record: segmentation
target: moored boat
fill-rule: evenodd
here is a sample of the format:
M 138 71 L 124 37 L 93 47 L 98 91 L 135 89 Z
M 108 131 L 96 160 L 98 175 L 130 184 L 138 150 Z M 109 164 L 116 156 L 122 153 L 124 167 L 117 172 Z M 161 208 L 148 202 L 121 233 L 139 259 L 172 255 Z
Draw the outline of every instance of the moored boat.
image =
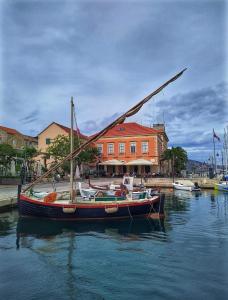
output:
M 125 119 L 137 113 L 145 103 L 149 101 L 153 96 L 157 94 L 169 84 L 181 76 L 185 70 L 184 69 L 138 103 L 119 117 L 105 128 L 87 140 L 76 149 L 73 149 L 73 98 L 71 101 L 71 152 L 61 161 L 51 168 L 44 174 L 30 184 L 20 193 L 20 188 L 19 186 L 18 208 L 21 216 L 30 216 L 42 218 L 46 218 L 60 220 L 94 220 L 101 219 L 130 218 L 143 216 L 150 217 L 164 217 L 164 194 L 159 194 L 153 195 L 147 191 L 139 191 L 135 193 L 121 188 L 120 194 L 109 195 L 104 193 L 104 191 L 99 191 L 91 197 L 86 195 L 83 197 L 75 197 L 76 193 L 73 187 L 73 160 L 92 143 L 96 141 L 117 124 L 123 123 Z M 71 189 L 68 196 L 54 192 L 44 195 L 32 192 L 32 187 L 46 177 L 55 171 L 67 160 L 71 160 L 71 172 L 70 181 Z
M 188 181 L 184 180 L 182 181 L 176 181 L 172 184 L 174 189 L 188 191 L 192 192 L 195 191 L 199 191 L 201 190 L 197 182 L 193 184 L 191 181 Z
M 221 181 L 223 182 L 217 183 L 215 184 L 214 189 L 220 191 L 228 192 L 228 181 Z
M 36 196 L 32 195 L 21 194 L 19 202 L 19 211 L 21 216 L 29 216 L 63 220 L 88 220 L 111 219 L 120 218 L 145 217 L 164 217 L 164 195 L 151 196 L 143 192 L 138 199 L 133 199 L 129 194 L 125 197 L 105 196 L 98 193 L 99 194 L 92 199 L 77 198 L 75 202 L 68 200 L 62 200 L 56 197 L 56 193 L 51 193 L 55 198 L 48 200 L 46 197 L 42 198 L 37 198 Z

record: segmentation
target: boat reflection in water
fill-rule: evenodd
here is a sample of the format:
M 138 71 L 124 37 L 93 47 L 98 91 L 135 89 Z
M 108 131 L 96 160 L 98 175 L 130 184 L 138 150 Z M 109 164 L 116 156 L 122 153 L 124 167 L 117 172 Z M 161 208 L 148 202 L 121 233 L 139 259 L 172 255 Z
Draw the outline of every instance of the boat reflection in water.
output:
M 75 236 L 80 235 L 86 235 L 103 234 L 107 236 L 107 238 L 122 239 L 131 239 L 135 240 L 143 238 L 158 238 L 162 240 L 166 239 L 166 235 L 165 231 L 164 220 L 162 219 L 155 220 L 151 219 L 139 218 L 131 220 L 115 220 L 91 222 L 79 222 L 75 223 L 71 222 L 62 222 L 44 219 L 30 218 L 19 218 L 17 225 L 17 246 L 20 247 L 20 237 L 30 236 L 40 239 L 46 239 L 67 233 L 73 233 Z

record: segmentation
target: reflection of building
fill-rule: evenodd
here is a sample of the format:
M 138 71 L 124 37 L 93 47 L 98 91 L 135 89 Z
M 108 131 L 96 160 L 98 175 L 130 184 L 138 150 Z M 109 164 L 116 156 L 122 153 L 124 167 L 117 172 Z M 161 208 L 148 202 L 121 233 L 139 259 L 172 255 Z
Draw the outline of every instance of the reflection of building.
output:
M 67 127 L 62 125 L 55 122 L 52 122 L 51 124 L 46 127 L 43 131 L 38 134 L 38 147 L 39 151 L 43 154 L 38 158 L 43 161 L 41 163 L 46 166 L 53 161 L 50 159 L 46 159 L 48 158 L 44 155 L 47 151 L 48 146 L 52 143 L 55 138 L 59 135 L 69 136 L 70 134 L 70 128 Z M 80 139 L 86 139 L 87 137 L 79 132 L 78 133 L 75 129 L 74 132 L 75 136 L 79 136 Z
M 163 124 L 155 124 L 152 128 L 140 125 L 136 123 L 125 123 L 118 125 L 111 129 L 101 138 L 96 143 L 100 156 L 99 171 L 103 170 L 108 173 L 111 174 L 121 175 L 125 173 L 148 174 L 157 173 L 161 171 L 160 164 L 161 155 L 167 147 L 168 138 L 165 132 L 165 128 Z
M 37 148 L 37 143 L 38 145 L 37 139 L 36 137 L 32 137 L 30 136 L 24 135 L 18 131 L 14 129 L 2 126 L 0 126 L 0 144 L 3 143 L 9 144 L 10 145 L 15 149 L 22 149 L 25 147 L 33 147 Z

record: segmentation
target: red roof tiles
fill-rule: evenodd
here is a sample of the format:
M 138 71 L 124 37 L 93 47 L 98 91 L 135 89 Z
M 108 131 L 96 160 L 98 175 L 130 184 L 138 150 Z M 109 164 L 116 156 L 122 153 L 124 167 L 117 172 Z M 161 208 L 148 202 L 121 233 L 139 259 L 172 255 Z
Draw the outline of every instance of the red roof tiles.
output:
M 23 135 L 21 133 L 14 129 L 2 126 L 0 126 L 0 130 L 7 132 L 8 134 L 17 135 Z
M 130 123 L 125 123 L 117 125 L 113 128 L 108 131 L 103 137 L 107 137 L 124 136 L 128 136 L 147 135 L 156 134 L 162 132 L 162 131 L 137 124 L 137 123 L 132 122 Z

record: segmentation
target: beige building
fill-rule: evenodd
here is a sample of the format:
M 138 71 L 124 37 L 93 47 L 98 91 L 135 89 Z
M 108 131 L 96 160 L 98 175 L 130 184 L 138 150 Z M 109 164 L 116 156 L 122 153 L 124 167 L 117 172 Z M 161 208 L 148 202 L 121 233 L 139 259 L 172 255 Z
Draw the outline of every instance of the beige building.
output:
M 38 159 L 40 160 L 41 164 L 47 167 L 53 160 L 46 155 L 45 155 L 47 151 L 48 146 L 52 143 L 55 138 L 59 135 L 69 136 L 70 134 L 70 128 L 55 122 L 52 122 L 51 124 L 46 127 L 43 131 L 38 134 L 38 149 L 41 153 L 41 154 Z M 74 131 L 75 136 L 79 135 L 80 139 L 87 139 L 87 136 L 86 136 L 75 130 Z
M 14 129 L 2 126 L 0 126 L 0 144 L 3 143 L 9 144 L 10 145 L 15 149 L 19 150 L 24 148 L 25 147 L 33 147 L 37 148 L 38 144 L 37 138 L 35 137 L 24 135 L 18 131 Z
M 18 150 L 22 150 L 26 147 L 32 147 L 37 148 L 38 142 L 36 137 L 35 137 L 24 135 L 18 131 L 14 129 L 3 126 L 0 126 L 0 144 L 6 144 L 11 145 L 14 149 Z M 10 175 L 12 176 L 19 175 L 19 170 L 17 169 L 22 167 L 21 166 L 23 159 L 19 157 L 14 157 L 11 161 L 10 166 L 7 167 L 1 164 L 0 167 L 0 175 Z

